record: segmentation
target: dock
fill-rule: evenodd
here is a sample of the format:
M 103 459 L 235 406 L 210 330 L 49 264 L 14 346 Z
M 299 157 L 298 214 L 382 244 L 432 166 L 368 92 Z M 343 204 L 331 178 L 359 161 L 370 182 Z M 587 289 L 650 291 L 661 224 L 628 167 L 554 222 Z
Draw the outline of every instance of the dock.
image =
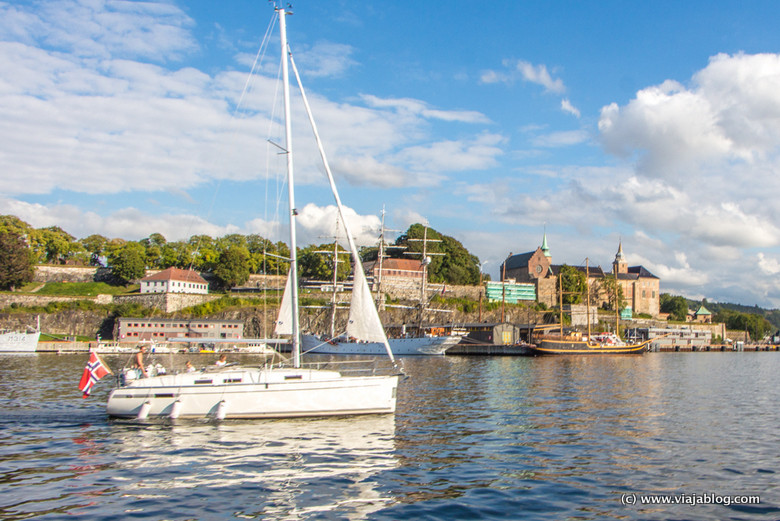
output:
M 526 343 L 504 345 L 498 344 L 476 343 L 462 343 L 451 347 L 445 351 L 445 356 L 462 355 L 493 356 L 526 356 L 532 354 Z

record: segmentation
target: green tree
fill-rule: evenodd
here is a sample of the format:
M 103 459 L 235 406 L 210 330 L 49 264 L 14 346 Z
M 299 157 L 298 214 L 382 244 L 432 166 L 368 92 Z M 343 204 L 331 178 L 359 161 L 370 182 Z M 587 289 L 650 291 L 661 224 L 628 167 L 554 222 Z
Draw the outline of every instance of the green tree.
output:
M 475 285 L 479 284 L 480 277 L 479 272 L 479 258 L 469 253 L 467 249 L 457 240 L 446 235 L 442 235 L 442 248 L 445 254 L 442 258 L 439 270 L 435 276 L 438 282 L 444 282 L 457 285 Z
M 720 309 L 713 317 L 714 321 L 726 323 L 726 329 L 738 331 L 746 331 L 752 340 L 759 340 L 774 329 L 772 325 L 763 316 L 753 313 L 745 313 L 729 309 Z
M 608 305 L 608 309 L 615 310 L 617 305 L 619 310 L 625 308 L 625 299 L 622 286 L 616 282 L 615 274 L 608 274 L 598 283 L 596 290 L 591 292 L 591 304 L 597 303 L 602 295 L 606 298 Z
M 110 263 L 112 276 L 121 284 L 127 284 L 144 276 L 146 267 L 145 262 L 145 254 L 143 246 L 139 243 L 135 242 L 127 242 L 123 246 L 118 248 L 111 254 Z
M 479 259 L 468 252 L 458 240 L 442 234 L 431 228 L 427 228 L 421 224 L 417 223 L 410 226 L 406 233 L 398 237 L 395 244 L 405 249 L 391 252 L 392 256 L 401 258 L 413 253 L 418 253 L 417 259 L 421 257 L 425 240 L 429 241 L 425 245 L 426 254 L 432 259 L 427 269 L 429 281 L 433 282 L 468 285 L 475 285 L 480 283 L 479 266 Z M 367 250 L 366 255 L 372 253 Z
M 84 250 L 90 254 L 93 259 L 96 259 L 102 256 L 106 253 L 106 248 L 109 241 L 106 237 L 98 234 L 94 234 L 78 241 L 84 249 Z
M 161 263 L 164 268 L 173 266 L 183 269 L 188 269 L 193 265 L 194 259 L 194 252 L 193 247 L 190 243 L 181 241 L 167 242 L 161 249 Z
M 230 234 L 216 240 L 215 242 L 217 249 L 221 251 L 225 249 L 230 246 L 245 247 L 249 252 L 247 242 L 247 237 L 243 235 L 239 234 Z
M 57 226 L 53 226 L 48 228 L 36 229 L 31 234 L 31 247 L 35 253 L 39 262 L 52 263 L 64 263 L 71 258 L 77 253 L 84 250 L 81 244 L 77 243 L 74 237 Z
M 0 218 L 0 233 L 12 233 L 22 238 L 29 237 L 34 228 L 14 215 L 2 215 Z
M 289 270 L 289 263 L 290 251 L 288 246 L 283 242 L 272 243 L 271 241 L 267 241 L 265 248 L 259 250 L 255 249 L 252 254 L 251 265 L 254 272 L 272 275 L 279 274 L 285 275 Z
M 0 232 L 0 288 L 13 291 L 18 286 L 33 280 L 34 272 L 34 257 L 24 238 L 14 233 Z
M 300 250 L 298 256 L 300 277 L 329 281 L 333 279 L 333 244 L 322 244 L 320 245 L 310 245 Z M 350 258 L 345 249 L 339 245 L 338 248 L 338 275 L 337 280 L 346 280 L 351 272 L 351 265 Z
M 564 264 L 560 270 L 560 278 L 556 286 L 557 291 L 563 293 L 562 298 L 563 304 L 578 304 L 582 302 L 587 290 L 586 283 L 586 274 L 574 267 Z
M 670 319 L 677 321 L 686 321 L 689 308 L 688 302 L 683 296 L 674 296 L 667 294 L 660 294 L 660 312 L 665 313 L 669 313 Z
M 195 235 L 188 240 L 193 249 L 193 267 L 199 271 L 212 272 L 215 270 L 219 261 L 220 250 L 218 249 L 214 239 L 206 235 Z
M 215 277 L 222 288 L 229 289 L 245 283 L 249 278 L 249 252 L 245 247 L 237 246 L 229 246 L 219 254 L 218 261 L 216 266 L 213 272 Z
M 164 255 L 164 248 L 167 243 L 167 241 L 163 235 L 158 233 L 153 233 L 148 238 L 140 240 L 140 244 L 144 246 L 145 252 L 145 258 L 146 266 L 151 268 L 164 269 L 171 266 L 170 265 L 166 265 Z

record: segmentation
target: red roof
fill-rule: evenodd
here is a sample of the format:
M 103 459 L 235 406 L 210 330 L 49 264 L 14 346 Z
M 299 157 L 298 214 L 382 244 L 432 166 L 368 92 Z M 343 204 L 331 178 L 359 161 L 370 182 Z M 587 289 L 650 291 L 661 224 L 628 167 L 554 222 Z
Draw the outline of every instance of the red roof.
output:
M 206 280 L 202 278 L 199 274 L 192 270 L 187 270 L 171 267 L 154 274 L 143 278 L 141 281 L 164 281 L 173 280 L 180 281 L 203 284 L 208 284 Z
M 382 266 L 383 270 L 388 269 L 412 271 L 422 271 L 422 264 L 420 260 L 412 259 L 406 259 L 388 258 L 383 261 Z

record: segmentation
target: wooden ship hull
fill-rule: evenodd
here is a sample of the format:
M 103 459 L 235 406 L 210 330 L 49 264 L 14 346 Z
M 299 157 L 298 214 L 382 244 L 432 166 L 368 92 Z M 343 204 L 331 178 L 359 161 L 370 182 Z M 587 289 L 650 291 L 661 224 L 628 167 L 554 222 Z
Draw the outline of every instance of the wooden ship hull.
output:
M 648 348 L 649 340 L 638 344 L 591 344 L 586 341 L 581 339 L 549 336 L 541 336 L 536 339 L 534 345 L 529 346 L 529 351 L 533 354 L 640 354 L 644 353 Z

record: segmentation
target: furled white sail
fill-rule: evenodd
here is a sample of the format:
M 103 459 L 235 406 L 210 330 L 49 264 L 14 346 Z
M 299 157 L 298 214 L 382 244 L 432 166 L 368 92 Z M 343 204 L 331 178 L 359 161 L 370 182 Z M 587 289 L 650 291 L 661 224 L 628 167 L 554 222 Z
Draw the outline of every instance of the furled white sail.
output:
M 377 311 L 361 265 L 359 263 L 355 268 L 352 294 L 347 332 L 352 337 L 366 341 L 387 343 L 387 339 Z
M 287 279 L 284 292 L 280 306 L 275 328 L 275 333 L 278 335 L 290 335 L 293 333 L 292 328 L 293 323 L 292 294 L 292 280 L 293 278 L 289 272 L 288 273 Z

